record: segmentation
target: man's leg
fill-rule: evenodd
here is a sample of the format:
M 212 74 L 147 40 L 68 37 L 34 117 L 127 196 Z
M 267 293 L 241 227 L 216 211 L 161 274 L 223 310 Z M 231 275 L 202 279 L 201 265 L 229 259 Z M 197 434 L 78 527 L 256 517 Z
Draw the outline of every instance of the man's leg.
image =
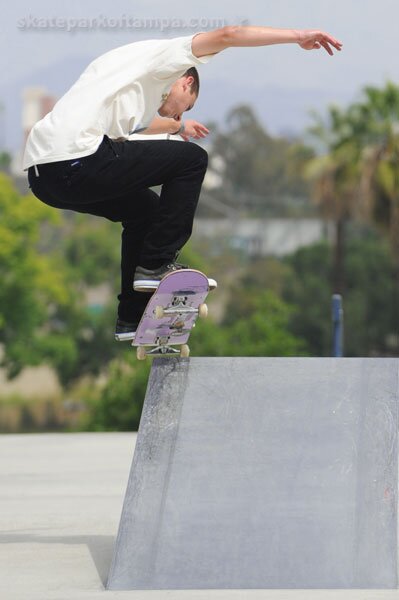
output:
M 143 313 L 151 294 L 138 292 L 133 289 L 133 280 L 135 271 L 139 263 L 143 244 L 159 206 L 159 196 L 152 190 L 146 189 L 137 192 L 131 197 L 116 198 L 112 202 L 98 202 L 72 207 L 75 211 L 104 217 L 114 222 L 122 222 L 121 251 L 121 292 L 118 296 L 119 303 L 118 310 L 118 318 L 125 322 L 137 324 Z
M 39 166 L 39 179 L 30 173 L 32 191 L 40 198 L 51 205 L 104 216 L 112 220 L 133 221 L 140 217 L 140 211 L 145 209 L 145 202 L 135 201 L 145 189 L 157 185 L 162 185 L 159 209 L 151 212 L 151 221 L 140 244 L 139 265 L 147 269 L 155 269 L 174 260 L 176 254 L 188 240 L 191 234 L 194 216 L 207 166 L 207 152 L 195 143 L 164 140 L 141 140 L 114 142 L 105 136 L 103 142 L 95 154 L 76 161 L 65 161 Z M 114 212 L 121 198 L 124 205 L 131 205 L 132 220 Z M 124 287 L 121 294 L 123 305 L 128 290 Z M 147 281 L 143 289 L 152 289 Z M 43 198 L 43 185 L 48 198 Z
M 122 321 L 137 323 L 140 319 L 151 294 L 138 292 L 133 289 L 133 283 L 134 275 L 140 259 L 143 243 L 159 205 L 159 196 L 153 191 L 149 189 L 136 194 L 134 198 L 134 203 L 138 202 L 142 209 L 140 213 L 140 218 L 134 217 L 129 217 L 122 219 L 121 262 L 121 292 L 118 297 L 119 301 L 118 315 Z
M 208 161 L 207 153 L 198 145 L 185 142 L 171 142 L 173 145 L 174 155 L 169 155 L 165 163 L 171 160 L 176 163 L 176 167 L 165 164 L 165 171 L 171 169 L 172 173 L 166 174 L 160 196 L 159 209 L 156 213 L 144 241 L 140 258 L 140 265 L 146 268 L 156 268 L 175 258 L 176 254 L 185 244 L 191 236 L 195 212 L 197 207 L 202 183 L 206 172 Z
M 117 185 L 114 186 L 114 197 L 105 201 L 99 201 L 83 202 L 82 200 L 93 199 L 93 194 L 82 195 L 74 188 L 74 202 L 65 201 L 65 196 L 60 199 L 57 193 L 60 187 L 59 183 L 54 184 L 54 180 L 42 176 L 38 178 L 31 174 L 29 178 L 32 190 L 39 199 L 48 204 L 57 208 L 104 217 L 114 222 L 122 222 L 121 265 L 121 292 L 118 296 L 119 301 L 118 316 L 124 322 L 137 323 L 140 319 L 151 294 L 136 292 L 133 288 L 133 281 L 134 273 L 138 264 L 144 239 L 148 232 L 159 205 L 159 196 L 153 191 L 149 189 L 143 189 L 127 196 L 116 196 Z M 62 165 L 55 165 L 56 174 Z M 59 181 L 62 177 L 55 178 Z
M 154 268 L 174 259 L 175 255 L 184 245 L 191 235 L 194 216 L 207 166 L 208 158 L 206 151 L 195 143 L 166 140 L 135 140 L 121 142 L 110 142 L 116 157 L 112 164 L 112 169 L 105 171 L 92 169 L 92 176 L 86 184 L 92 196 L 98 195 L 104 201 L 112 201 L 116 190 L 125 197 L 131 197 L 133 203 L 136 191 L 162 184 L 160 198 L 159 211 L 155 214 L 143 243 L 139 265 L 149 268 Z

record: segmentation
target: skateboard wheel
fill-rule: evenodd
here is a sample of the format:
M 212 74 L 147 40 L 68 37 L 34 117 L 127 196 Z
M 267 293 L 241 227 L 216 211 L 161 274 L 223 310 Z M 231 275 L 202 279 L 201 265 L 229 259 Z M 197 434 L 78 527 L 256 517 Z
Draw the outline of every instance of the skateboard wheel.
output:
M 180 352 L 180 356 L 183 358 L 188 358 L 190 354 L 190 349 L 188 345 L 186 344 L 185 344 L 181 346 Z
M 158 319 L 160 319 L 164 317 L 164 309 L 163 307 L 158 305 L 158 306 L 155 307 L 155 317 Z
M 144 346 L 138 346 L 136 352 L 138 361 L 139 360 L 145 360 L 147 356 L 147 354 L 146 350 Z
M 208 315 L 208 308 L 207 304 L 203 303 L 199 305 L 198 310 L 198 314 L 200 318 L 206 318 Z

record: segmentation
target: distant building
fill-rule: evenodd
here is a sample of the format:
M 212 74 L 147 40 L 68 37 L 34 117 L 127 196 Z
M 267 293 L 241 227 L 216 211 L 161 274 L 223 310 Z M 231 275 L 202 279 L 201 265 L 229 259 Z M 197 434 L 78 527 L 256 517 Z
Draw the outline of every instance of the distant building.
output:
M 26 191 L 26 175 L 22 170 L 22 158 L 27 138 L 34 124 L 40 120 L 51 111 L 57 101 L 57 98 L 47 93 L 46 88 L 35 86 L 23 88 L 22 97 L 22 118 L 23 140 L 23 147 L 13 157 L 10 168 L 12 176 L 16 179 L 17 187 L 22 191 Z
M 23 100 L 22 115 L 22 124 L 24 135 L 24 146 L 28 136 L 34 124 L 43 118 L 48 113 L 52 110 L 57 100 L 57 98 L 48 94 L 44 87 L 29 87 L 23 89 L 22 96 Z
M 207 219 L 201 218 L 194 221 L 194 238 L 205 241 L 215 254 L 225 249 L 236 250 L 248 256 L 272 256 L 281 257 L 294 252 L 302 247 L 307 246 L 322 240 L 332 241 L 334 233 L 333 224 L 319 219 L 301 218 L 297 219 L 287 218 L 252 219 L 245 218 L 227 219 Z

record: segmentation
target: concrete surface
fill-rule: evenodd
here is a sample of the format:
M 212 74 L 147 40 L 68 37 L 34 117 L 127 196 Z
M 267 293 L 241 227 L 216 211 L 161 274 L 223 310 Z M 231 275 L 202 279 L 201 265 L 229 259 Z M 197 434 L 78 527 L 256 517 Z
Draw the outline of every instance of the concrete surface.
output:
M 135 442 L 135 434 L 90 434 L 6 435 L 0 437 L 0 542 L 0 598 L 5 600 L 17 598 L 72 598 L 77 593 L 102 590 L 108 574 L 115 534 L 118 524 L 128 469 Z
M 262 591 L 254 590 L 203 590 L 106 592 L 103 585 L 107 578 L 136 436 L 128 433 L 107 434 L 92 434 L 0 435 L 0 600 L 263 600 L 399 600 L 399 592 L 383 590 L 295 590 Z
M 146 589 L 397 588 L 398 393 L 399 359 L 223 358 L 171 359 L 157 359 L 153 364 L 108 587 L 113 590 Z

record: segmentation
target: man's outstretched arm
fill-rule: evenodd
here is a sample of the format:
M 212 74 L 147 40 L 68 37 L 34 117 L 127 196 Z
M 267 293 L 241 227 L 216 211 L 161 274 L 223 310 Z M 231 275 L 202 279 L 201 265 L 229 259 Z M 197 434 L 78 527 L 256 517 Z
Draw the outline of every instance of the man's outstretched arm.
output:
M 342 43 L 328 33 L 318 30 L 275 29 L 276 28 L 253 26 L 228 26 L 208 32 L 199 33 L 192 39 L 192 53 L 198 57 L 216 53 L 230 47 L 243 47 L 264 46 L 276 44 L 292 43 L 296 43 L 304 49 L 308 50 L 324 48 L 331 56 L 333 53 L 332 47 L 339 51 L 342 49 Z

